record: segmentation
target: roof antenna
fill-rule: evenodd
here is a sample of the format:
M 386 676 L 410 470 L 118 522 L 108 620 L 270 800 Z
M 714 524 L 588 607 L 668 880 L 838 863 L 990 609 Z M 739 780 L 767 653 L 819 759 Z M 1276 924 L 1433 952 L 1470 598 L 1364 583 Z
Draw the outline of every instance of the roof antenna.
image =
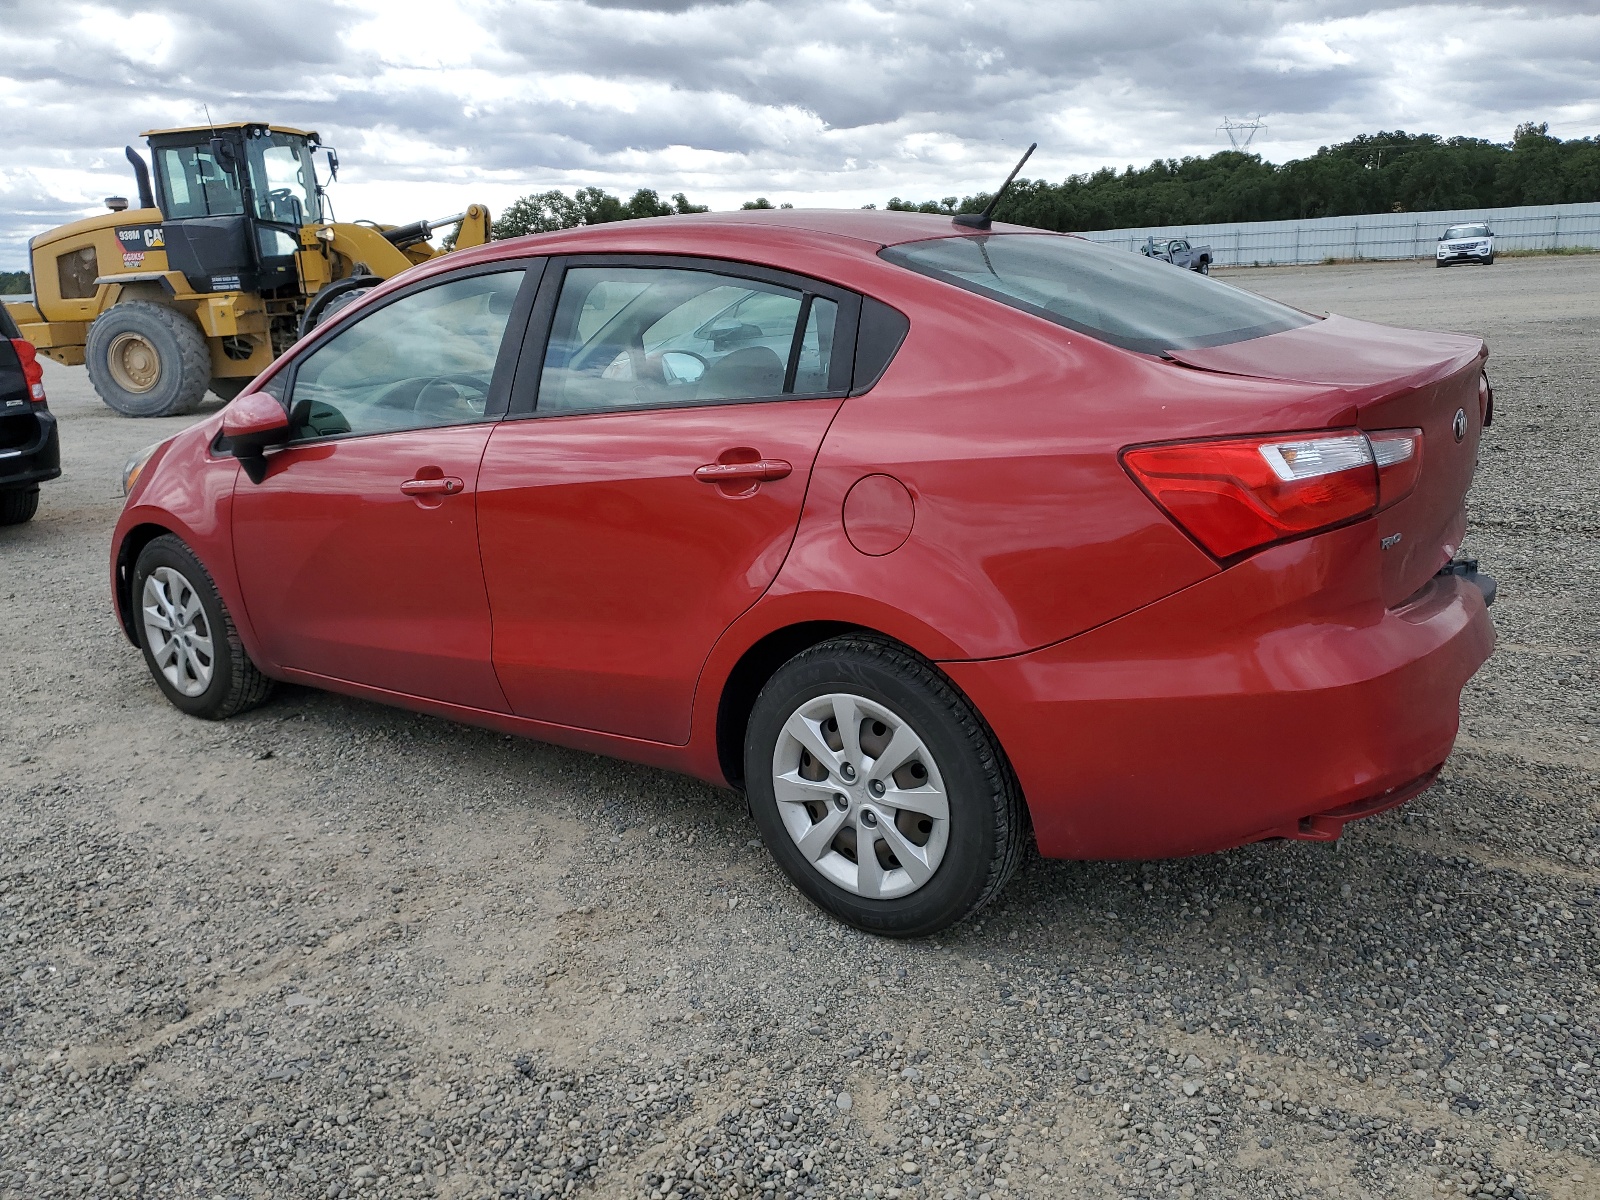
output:
M 977 214 L 959 214 L 953 218 L 953 223 L 958 226 L 983 230 L 987 230 L 991 227 L 993 214 L 999 202 L 1037 146 L 1037 142 L 1031 143 L 1021 158 L 983 211 Z

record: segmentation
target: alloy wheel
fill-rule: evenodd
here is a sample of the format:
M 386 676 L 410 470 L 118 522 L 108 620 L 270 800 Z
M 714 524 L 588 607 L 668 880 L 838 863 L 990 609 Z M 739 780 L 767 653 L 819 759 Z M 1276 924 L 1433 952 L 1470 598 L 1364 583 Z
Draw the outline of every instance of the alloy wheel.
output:
M 862 898 L 884 900 L 910 895 L 930 880 L 943 860 L 949 837 L 949 800 L 944 781 L 931 752 L 909 722 L 882 704 L 850 693 L 832 693 L 807 699 L 787 718 L 774 749 L 772 766 L 775 800 L 785 829 L 812 868 L 838 887 Z
M 172 687 L 188 698 L 199 696 L 211 685 L 215 666 L 212 632 L 198 593 L 187 578 L 171 566 L 157 566 L 145 579 L 142 594 L 142 622 L 147 644 L 155 664 Z

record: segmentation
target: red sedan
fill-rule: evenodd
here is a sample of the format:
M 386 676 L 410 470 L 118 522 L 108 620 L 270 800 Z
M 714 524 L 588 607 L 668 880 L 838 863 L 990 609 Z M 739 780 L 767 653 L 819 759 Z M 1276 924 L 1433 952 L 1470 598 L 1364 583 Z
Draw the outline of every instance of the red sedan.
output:
M 1457 556 L 1480 433 L 1492 414 L 1481 341 L 1306 314 L 1217 281 L 1076 238 L 1005 226 L 979 230 L 920 214 L 784 211 L 641 220 L 496 243 L 405 272 L 319 328 L 227 407 L 133 462 L 111 558 L 115 610 L 164 694 L 185 713 L 219 719 L 255 705 L 282 679 L 676 770 L 743 790 L 768 848 L 805 893 L 847 922 L 888 935 L 928 934 L 968 915 L 1000 891 L 1031 833 L 1045 856 L 1088 859 L 1184 856 L 1277 837 L 1331 840 L 1348 820 L 1393 807 L 1428 787 L 1453 746 L 1461 687 L 1491 652 L 1493 581 Z

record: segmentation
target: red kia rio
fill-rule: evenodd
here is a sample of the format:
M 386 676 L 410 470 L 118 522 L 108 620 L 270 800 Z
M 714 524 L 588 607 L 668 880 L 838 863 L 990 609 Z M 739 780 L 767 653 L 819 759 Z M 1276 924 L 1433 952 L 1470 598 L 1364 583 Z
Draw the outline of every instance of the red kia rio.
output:
M 843 920 L 884 935 L 925 935 L 973 913 L 1005 885 L 1030 834 L 1051 858 L 1132 859 L 1197 854 L 1269 838 L 1334 839 L 1347 821 L 1397 805 L 1428 787 L 1452 748 L 1462 686 L 1491 652 L 1493 581 L 1460 557 L 1466 496 L 1491 401 L 1480 340 L 1309 315 L 1218 281 L 1078 238 L 1008 226 L 974 229 L 921 213 L 783 211 L 649 219 L 505 241 L 450 255 L 387 282 L 304 339 L 226 408 L 134 460 L 110 558 L 116 611 L 168 700 L 188 714 L 219 719 L 260 703 L 281 679 L 676 770 L 743 790 L 768 848 L 806 895 Z

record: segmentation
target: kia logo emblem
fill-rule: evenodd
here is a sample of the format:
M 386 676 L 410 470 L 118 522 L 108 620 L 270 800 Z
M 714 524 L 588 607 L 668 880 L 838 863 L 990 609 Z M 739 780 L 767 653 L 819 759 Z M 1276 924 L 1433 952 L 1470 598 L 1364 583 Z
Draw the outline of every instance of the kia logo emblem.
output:
M 1464 409 L 1458 409 L 1454 417 L 1452 426 L 1455 440 L 1459 443 L 1464 440 L 1467 429 L 1467 418 Z

